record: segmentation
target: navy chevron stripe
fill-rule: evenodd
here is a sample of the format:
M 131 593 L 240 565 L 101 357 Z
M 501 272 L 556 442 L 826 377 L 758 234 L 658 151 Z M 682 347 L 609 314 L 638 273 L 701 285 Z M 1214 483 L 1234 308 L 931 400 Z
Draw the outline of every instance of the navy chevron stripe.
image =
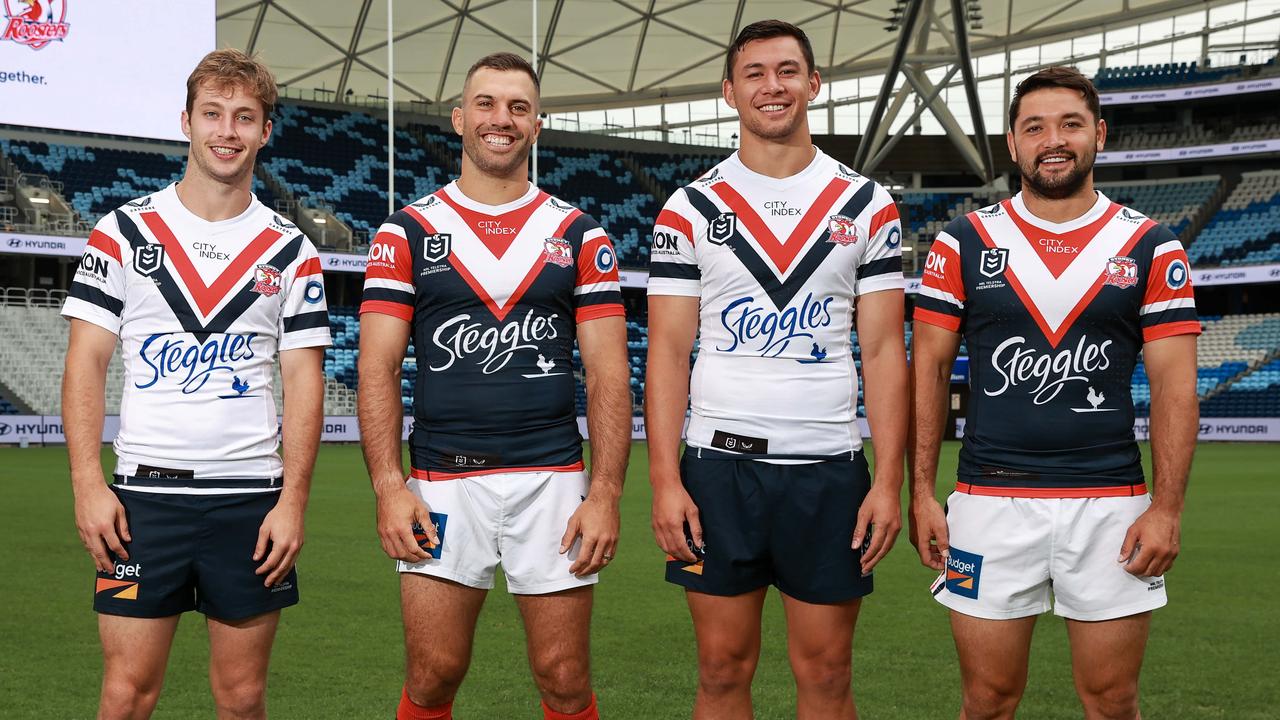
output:
M 733 249 L 736 256 L 757 281 L 780 311 L 786 307 L 816 271 L 834 248 L 834 244 L 827 241 L 829 236 L 829 227 L 825 227 L 818 239 L 795 267 L 786 281 L 780 281 L 775 273 L 737 229 L 726 243 Z M 857 217 L 873 199 L 874 187 L 873 182 L 865 182 L 842 207 L 838 214 L 848 217 Z M 687 186 L 684 190 L 695 210 L 705 218 L 708 224 L 712 223 L 722 212 L 707 196 Z
M 202 344 L 211 334 L 227 332 L 231 324 L 241 317 L 248 308 L 262 296 L 252 291 L 255 281 L 251 278 L 238 290 L 230 302 L 225 305 L 221 311 L 206 324 L 202 323 L 179 287 L 178 283 L 165 265 L 161 265 L 151 276 L 160 280 L 158 288 L 185 332 L 191 333 Z M 283 271 L 295 261 L 302 247 L 303 235 L 299 233 L 266 263 Z M 117 210 L 115 214 L 121 232 L 135 250 L 149 243 L 125 212 Z

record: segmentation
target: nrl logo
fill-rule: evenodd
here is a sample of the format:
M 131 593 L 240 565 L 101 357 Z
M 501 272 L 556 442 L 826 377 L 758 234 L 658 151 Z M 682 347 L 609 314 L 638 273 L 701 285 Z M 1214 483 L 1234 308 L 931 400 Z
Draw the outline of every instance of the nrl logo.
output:
M 708 240 L 712 243 L 721 245 L 728 241 L 735 235 L 737 230 L 736 223 L 736 213 L 730 212 L 724 212 L 711 222 L 708 228 Z
M 153 244 L 148 244 L 140 247 L 135 251 L 133 265 L 135 271 L 139 274 L 145 276 L 150 276 L 162 267 L 165 251 L 163 245 Z
M 423 249 L 423 256 L 425 261 L 430 262 L 440 262 L 449 256 L 451 251 L 451 234 L 447 233 L 437 233 L 424 236 Z
M 990 248 L 981 253 L 979 270 L 982 275 L 989 278 L 993 278 L 1004 272 L 1007 267 L 1007 263 L 1009 251 L 1004 248 Z

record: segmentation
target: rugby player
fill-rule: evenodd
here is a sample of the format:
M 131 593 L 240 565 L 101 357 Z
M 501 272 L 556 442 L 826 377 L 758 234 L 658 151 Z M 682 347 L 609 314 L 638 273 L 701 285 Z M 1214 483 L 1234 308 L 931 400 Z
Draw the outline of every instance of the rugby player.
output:
M 525 625 L 530 663 L 546 719 L 590 720 L 599 717 L 589 672 L 589 634 L 594 582 L 617 550 L 619 500 L 630 442 L 631 401 L 624 315 L 613 246 L 597 221 L 528 182 L 528 156 L 540 130 L 538 76 L 526 60 L 507 52 L 482 57 L 469 70 L 452 122 L 463 143 L 461 178 L 395 213 L 380 228 L 371 247 L 361 310 L 359 417 L 366 461 L 377 500 L 377 524 L 384 551 L 398 562 L 407 659 L 406 679 L 397 715 L 400 720 L 450 719 L 453 699 L 469 666 L 477 617 L 500 563 Z M 408 480 L 401 465 L 401 371 L 410 339 L 417 370 Z M 586 376 L 588 429 L 592 452 L 590 476 L 585 472 L 576 417 L 573 349 L 576 338 Z
M 915 444 L 911 507 L 912 537 L 924 564 L 942 573 L 933 588 L 937 601 L 949 608 L 964 689 L 962 719 L 1012 718 L 1026 685 L 1028 655 L 1036 617 L 1050 610 L 1066 619 L 1075 685 L 1088 719 L 1138 718 L 1138 679 L 1153 611 L 1167 603 L 1164 576 L 1177 557 L 1184 492 L 1197 436 L 1196 340 L 1199 330 L 1186 253 L 1173 232 L 1136 210 L 1111 201 L 1093 187 L 1092 166 L 1108 135 L 1093 83 L 1072 68 L 1051 67 L 1020 82 L 1009 108 L 1008 148 L 1020 171 L 1023 187 L 1015 197 L 952 220 L 932 245 L 914 315 Z M 969 350 L 971 392 L 955 488 L 944 511 L 935 498 L 935 479 L 953 362 L 962 338 Z M 1153 473 L 1149 492 L 1133 430 L 1135 411 L 1129 384 L 1140 355 L 1151 384 L 1150 427 Z
M 205 615 L 210 641 L 210 682 L 219 718 L 265 718 L 268 661 L 281 609 L 299 602 L 295 563 L 303 541 L 304 515 L 323 417 L 323 347 L 331 343 L 318 253 L 299 229 L 260 203 L 250 191 L 255 158 L 270 137 L 277 87 L 267 67 L 238 50 L 218 50 L 204 57 L 189 78 L 181 128 L 191 143 L 182 180 L 122 206 L 97 222 L 61 313 L 71 320 L 62 399 L 78 531 L 98 570 L 94 601 L 105 664 L 98 718 L 147 718 L 159 697 L 171 643 L 181 614 L 192 609 Z M 125 373 L 113 484 L 106 485 L 100 461 L 108 362 L 119 346 Z M 278 354 L 284 393 L 284 459 L 278 455 L 278 424 L 272 384 Z
M 740 150 L 670 198 L 655 223 L 650 271 L 646 417 L 653 498 L 652 524 L 658 544 L 668 555 L 666 579 L 684 587 L 698 642 L 698 681 L 694 718 L 752 718 L 750 686 L 760 652 L 760 616 L 768 585 L 779 587 L 787 617 L 789 654 L 797 688 L 797 718 L 830 720 L 856 717 L 851 687 L 852 638 L 862 598 L 872 590 L 872 569 L 891 547 L 901 525 L 899 502 L 908 414 L 900 224 L 888 191 L 812 146 L 806 109 L 821 87 L 809 40 L 799 28 L 775 19 L 745 26 L 728 50 L 723 87 L 724 100 L 740 114 Z M 856 327 L 865 377 L 865 403 L 876 450 L 874 484 L 864 457 L 858 415 L 858 379 L 850 331 Z M 679 455 L 682 425 L 691 407 L 685 454 Z M 698 356 L 690 377 L 690 354 L 698 337 Z

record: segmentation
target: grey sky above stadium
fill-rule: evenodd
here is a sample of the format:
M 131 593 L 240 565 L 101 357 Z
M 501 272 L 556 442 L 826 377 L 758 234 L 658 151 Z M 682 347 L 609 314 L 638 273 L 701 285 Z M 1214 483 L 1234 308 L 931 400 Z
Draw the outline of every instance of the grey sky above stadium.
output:
M 725 47 L 740 27 L 760 18 L 777 17 L 799 24 L 812 38 L 820 70 L 828 81 L 884 72 L 898 32 L 887 29 L 896 0 L 537 0 L 539 66 L 542 72 L 545 111 L 583 110 L 705 98 L 718 95 Z M 314 0 L 217 0 L 217 40 L 219 45 L 258 51 L 292 93 L 331 97 L 349 92 L 358 97 L 387 94 L 387 0 L 318 1 Z M 535 6 L 531 0 L 394 0 L 395 100 L 423 102 L 426 111 L 437 113 L 450 106 L 472 61 L 489 52 L 508 49 L 529 56 Z M 1223 0 L 977 0 L 982 27 L 970 31 L 972 55 L 1043 43 L 1226 4 Z M 934 33 L 922 55 L 953 54 L 945 34 Z M 936 24 L 950 27 L 948 2 L 925 3 L 937 9 Z

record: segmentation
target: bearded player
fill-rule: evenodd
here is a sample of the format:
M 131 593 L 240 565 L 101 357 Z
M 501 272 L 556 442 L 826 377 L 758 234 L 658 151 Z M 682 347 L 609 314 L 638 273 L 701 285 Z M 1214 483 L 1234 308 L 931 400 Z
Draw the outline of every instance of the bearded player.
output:
M 957 218 L 934 240 L 916 307 L 913 357 L 917 424 L 911 512 L 912 536 L 924 564 L 943 573 L 933 587 L 936 600 L 950 609 L 963 689 L 962 719 L 1012 718 L 1025 688 L 1031 637 L 1037 616 L 1051 610 L 1066 619 L 1076 689 L 1089 720 L 1138 718 L 1138 681 L 1153 610 L 1167 604 L 1164 576 L 1178 555 L 1181 509 L 1197 433 L 1196 338 L 1199 331 L 1186 254 L 1173 232 L 1135 210 L 1110 201 L 1093 187 L 1092 168 L 1108 134 L 1093 84 L 1074 69 L 1054 66 L 1019 83 L 1009 110 L 1008 148 L 1022 175 L 1022 190 L 1011 199 Z M 944 511 L 933 495 L 952 365 L 962 338 L 969 350 L 971 395 L 955 488 Z M 1133 430 L 1135 412 L 1129 385 L 1140 353 L 1151 383 L 1150 433 L 1153 464 L 1152 487 L 1148 488 Z

